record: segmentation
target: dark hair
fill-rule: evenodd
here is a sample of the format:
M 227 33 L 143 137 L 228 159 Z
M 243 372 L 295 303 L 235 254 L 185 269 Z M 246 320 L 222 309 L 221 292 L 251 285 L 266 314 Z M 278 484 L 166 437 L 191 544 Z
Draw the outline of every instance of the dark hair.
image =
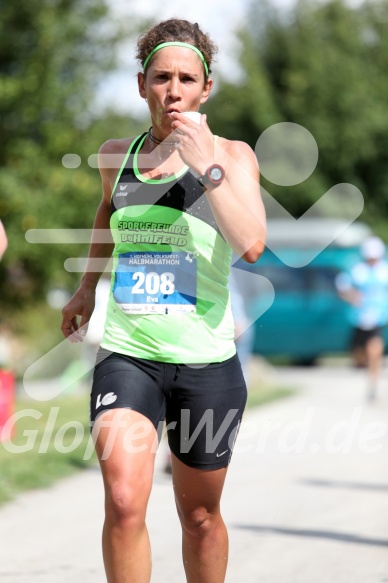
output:
M 209 74 L 211 73 L 211 64 L 214 56 L 217 51 L 217 47 L 208 34 L 203 32 L 199 27 L 198 23 L 192 23 L 186 20 L 173 18 L 161 22 L 155 25 L 149 30 L 141 35 L 138 39 L 136 57 L 143 66 L 147 57 L 155 47 L 162 43 L 171 41 L 186 42 L 193 45 L 199 49 L 203 55 L 208 66 Z M 205 72 L 205 80 L 208 79 Z

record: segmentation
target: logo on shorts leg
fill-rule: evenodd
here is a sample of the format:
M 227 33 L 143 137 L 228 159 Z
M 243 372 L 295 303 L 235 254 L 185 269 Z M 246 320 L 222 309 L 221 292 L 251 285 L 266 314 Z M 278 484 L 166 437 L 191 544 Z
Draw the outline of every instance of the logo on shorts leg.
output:
M 106 406 L 111 404 L 115 402 L 117 399 L 117 395 L 112 392 L 110 392 L 103 396 L 102 400 L 101 398 L 101 394 L 98 395 L 96 403 L 96 409 L 100 407 L 102 405 Z
M 218 458 L 226 454 L 229 450 L 228 449 L 226 450 L 221 453 L 216 453 L 216 457 Z

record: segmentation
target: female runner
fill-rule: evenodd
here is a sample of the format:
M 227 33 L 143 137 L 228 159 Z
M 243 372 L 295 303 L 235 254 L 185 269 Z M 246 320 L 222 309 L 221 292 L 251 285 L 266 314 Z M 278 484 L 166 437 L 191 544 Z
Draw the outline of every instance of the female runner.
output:
M 100 149 L 99 158 L 103 195 L 97 211 L 87 267 L 78 290 L 63 310 L 62 332 L 72 341 L 82 341 L 93 310 L 95 288 L 109 258 L 113 257 L 111 288 L 103 340 L 97 357 L 91 396 L 91 422 L 105 487 L 105 521 L 103 531 L 103 555 L 108 583 L 148 583 L 151 575 L 150 547 L 145 518 L 152 484 L 156 446 L 165 422 L 172 456 L 172 476 L 177 509 L 182 528 L 183 561 L 188 583 L 223 583 L 229 554 L 227 531 L 220 513 L 220 497 L 246 400 L 246 388 L 236 352 L 228 286 L 232 249 L 248 262 L 256 262 L 265 247 L 265 215 L 260 195 L 257 160 L 248 144 L 214 136 L 203 114 L 198 123 L 183 113 L 197 111 L 207 101 L 213 84 L 210 74 L 215 45 L 196 24 L 174 18 L 155 25 L 138 40 L 137 55 L 143 69 L 138 74 L 139 93 L 149 106 L 151 128 L 136 138 L 108 140 Z M 110 229 L 112 241 L 108 244 L 98 236 Z

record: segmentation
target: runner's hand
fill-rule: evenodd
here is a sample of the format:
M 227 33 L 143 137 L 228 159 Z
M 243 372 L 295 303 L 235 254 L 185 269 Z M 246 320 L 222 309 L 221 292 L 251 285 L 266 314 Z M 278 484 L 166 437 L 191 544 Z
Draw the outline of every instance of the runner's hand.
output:
M 199 124 L 188 118 L 181 113 L 176 112 L 172 112 L 170 116 L 172 120 L 171 126 L 173 130 L 173 137 L 175 142 L 175 146 L 183 162 L 199 175 L 204 174 L 206 170 L 215 160 L 215 142 L 214 137 L 207 123 L 205 114 L 201 114 L 201 120 Z
M 62 311 L 62 316 L 63 316 L 61 328 L 63 334 L 71 343 L 82 342 L 87 331 L 87 327 L 95 306 L 95 289 L 80 287 L 67 304 Z M 79 324 L 78 322 L 77 315 L 81 317 Z

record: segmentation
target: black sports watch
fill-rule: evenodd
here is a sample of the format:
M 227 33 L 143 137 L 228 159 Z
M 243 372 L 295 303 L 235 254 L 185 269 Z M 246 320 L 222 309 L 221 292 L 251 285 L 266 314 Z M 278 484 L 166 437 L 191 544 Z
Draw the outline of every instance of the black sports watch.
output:
M 225 172 L 222 166 L 218 164 L 212 164 L 206 171 L 204 175 L 198 177 L 198 179 L 202 185 L 207 186 L 217 186 L 221 184 L 225 177 Z

